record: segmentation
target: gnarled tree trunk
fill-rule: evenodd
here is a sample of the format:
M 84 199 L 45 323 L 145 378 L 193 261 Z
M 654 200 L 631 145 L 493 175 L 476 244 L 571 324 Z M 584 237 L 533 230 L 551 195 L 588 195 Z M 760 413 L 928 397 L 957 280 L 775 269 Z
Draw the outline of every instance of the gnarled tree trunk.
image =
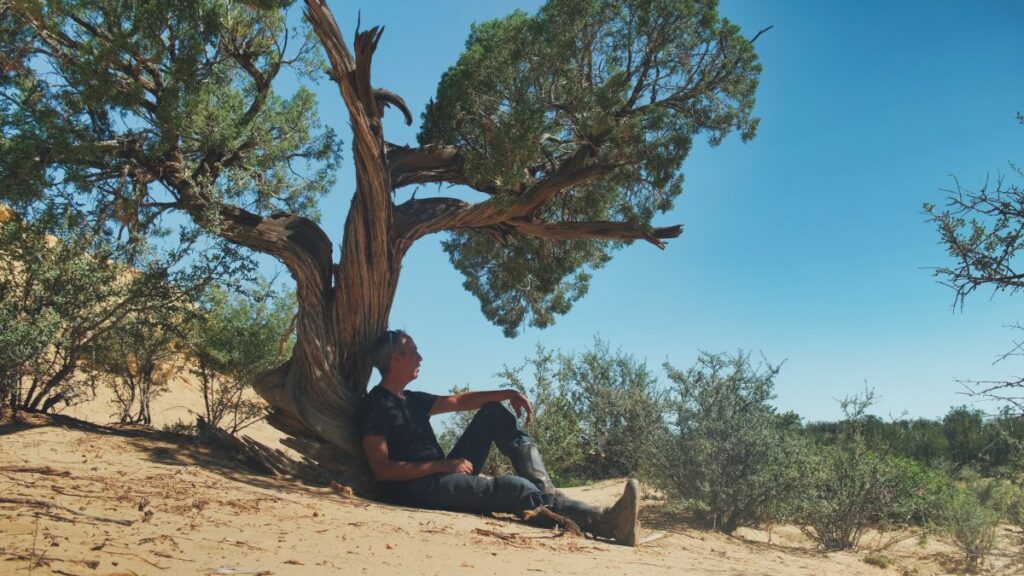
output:
M 294 446 L 362 494 L 372 494 L 374 484 L 364 460 L 354 412 L 371 376 L 368 349 L 386 329 L 398 282 L 402 257 L 414 241 L 434 232 L 474 229 L 502 238 L 520 234 L 556 240 L 579 238 L 610 240 L 643 239 L 663 249 L 662 240 L 680 235 L 681 226 L 647 229 L 628 222 L 540 222 L 534 214 L 560 192 L 608 174 L 615 167 L 598 161 L 585 146 L 542 179 L 518 193 L 514 203 L 503 197 L 473 204 L 452 198 L 412 199 L 396 207 L 393 202 L 394 189 L 406 185 L 437 182 L 467 185 L 461 152 L 454 146 L 429 145 L 414 149 L 385 142 L 380 118 L 386 105 L 396 106 L 411 125 L 412 117 L 400 96 L 371 86 L 371 61 L 383 29 L 375 28 L 355 34 L 354 56 L 350 53 L 324 0 L 306 0 L 306 14 L 330 58 L 331 77 L 338 85 L 349 116 L 357 184 L 347 218 L 339 263 L 331 263 L 331 243 L 315 223 L 297 216 L 255 218 L 237 209 L 222 211 L 222 236 L 276 256 L 287 265 L 297 284 L 299 310 L 296 323 L 296 346 L 291 360 L 262 376 L 256 391 L 274 407 L 270 423 L 295 436 Z M 189 209 L 194 219 L 202 218 L 201 205 Z M 491 195 L 495 191 L 476 188 Z
M 355 407 L 364 392 L 371 372 L 366 353 L 379 334 L 386 330 L 404 251 L 399 245 L 392 219 L 392 187 L 386 165 L 380 106 L 370 82 L 370 64 L 382 30 L 375 28 L 355 36 L 355 59 L 349 53 L 325 4 L 307 1 L 307 15 L 328 52 L 335 80 L 348 109 L 353 135 L 353 152 L 357 175 L 356 188 L 346 222 L 340 260 L 336 266 L 323 266 L 322 253 L 330 254 L 329 244 L 325 247 L 321 238 L 307 259 L 318 262 L 319 266 L 290 267 L 297 284 L 299 310 L 296 325 L 296 345 L 291 361 L 264 376 L 256 390 L 276 409 L 271 422 L 295 435 L 312 432 L 330 445 L 322 448 L 308 441 L 301 443 L 307 453 L 359 491 L 372 493 L 372 481 L 365 465 L 354 416 Z M 295 241 L 292 250 L 302 252 L 306 247 Z

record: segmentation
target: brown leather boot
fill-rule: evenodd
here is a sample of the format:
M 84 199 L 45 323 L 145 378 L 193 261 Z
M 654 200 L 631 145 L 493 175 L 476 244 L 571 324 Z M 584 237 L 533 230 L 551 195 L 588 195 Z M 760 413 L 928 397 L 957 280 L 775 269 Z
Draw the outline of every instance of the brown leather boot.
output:
M 627 483 L 623 494 L 613 506 L 606 508 L 600 508 L 567 497 L 556 492 L 555 502 L 551 509 L 556 514 L 564 516 L 579 525 L 581 530 L 596 537 L 612 539 L 620 544 L 628 546 L 636 546 L 640 527 L 638 517 L 639 495 L 639 485 L 637 480 L 631 478 Z

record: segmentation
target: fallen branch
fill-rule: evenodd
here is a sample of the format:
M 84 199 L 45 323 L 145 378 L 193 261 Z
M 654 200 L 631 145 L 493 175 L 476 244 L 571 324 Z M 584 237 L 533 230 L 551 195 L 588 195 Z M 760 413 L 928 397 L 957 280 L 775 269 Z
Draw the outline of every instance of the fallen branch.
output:
M 94 570 L 100 565 L 99 561 L 95 560 L 82 560 L 51 556 L 45 559 L 49 562 L 57 562 L 75 564 L 79 564 Z M 30 560 L 35 558 L 35 554 L 25 554 L 0 548 L 0 554 L 7 555 L 16 560 Z M 57 574 L 58 570 L 50 568 Z
M 96 522 L 86 519 L 79 519 L 73 518 L 48 511 L 37 511 L 33 513 L 37 517 L 46 517 L 54 520 L 76 524 L 79 522 L 92 525 L 101 525 L 101 522 Z
M 246 542 L 229 538 L 223 538 L 218 542 L 224 543 L 257 551 L 264 551 L 264 549 L 257 546 L 251 545 Z M 210 542 L 213 542 L 213 540 L 206 539 Z
M 130 526 L 134 523 L 128 520 L 124 520 L 92 515 L 82 512 L 54 503 L 41 500 L 26 498 L 18 498 L 0 497 L 0 503 L 16 504 L 46 508 L 55 508 L 79 516 L 99 521 L 113 523 L 126 526 Z
M 533 510 L 527 511 L 524 515 L 524 519 L 528 521 L 538 517 L 545 517 L 551 520 L 557 525 L 562 527 L 568 532 L 575 536 L 582 536 L 584 535 L 578 524 L 566 517 L 555 513 L 545 506 L 539 506 Z
M 48 466 L 40 467 L 10 466 L 0 467 L 0 471 L 20 473 L 29 473 L 67 477 L 71 476 L 71 472 L 66 470 L 58 470 Z
M 53 485 L 49 488 L 55 493 L 71 497 L 77 497 L 95 499 L 117 500 L 119 501 L 123 499 L 121 496 L 103 494 L 98 492 L 92 493 L 86 493 L 84 492 L 80 493 L 70 492 L 61 488 L 57 485 Z

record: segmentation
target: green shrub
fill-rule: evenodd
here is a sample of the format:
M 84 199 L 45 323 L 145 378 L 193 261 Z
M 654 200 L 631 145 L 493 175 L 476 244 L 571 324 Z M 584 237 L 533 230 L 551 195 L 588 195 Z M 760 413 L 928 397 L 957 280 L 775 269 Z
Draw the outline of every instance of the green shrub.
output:
M 294 294 L 276 291 L 266 281 L 258 281 L 247 290 L 232 293 L 216 285 L 205 291 L 199 302 L 188 338 L 189 353 L 197 362 L 192 372 L 199 378 L 204 405 L 204 417 L 211 425 L 223 428 L 233 434 L 263 418 L 266 404 L 252 394 L 251 387 L 261 373 L 272 368 L 289 356 L 293 340 L 290 325 L 295 309 Z
M 873 553 L 865 556 L 863 560 L 865 563 L 879 568 L 886 569 L 893 565 L 893 559 L 883 554 Z
M 559 486 L 574 485 L 602 479 L 640 473 L 653 461 L 667 431 L 663 416 L 663 400 L 656 381 L 643 362 L 619 351 L 613 351 L 598 338 L 591 349 L 579 354 L 556 353 L 538 346 L 536 354 L 517 367 L 505 367 L 497 376 L 503 380 L 502 387 L 514 388 L 527 394 L 535 410 L 534 420 L 526 429 L 540 449 L 552 479 Z M 450 450 L 472 418 L 473 413 L 460 413 L 447 418 L 439 439 L 443 447 Z M 484 473 L 497 474 L 510 472 L 508 462 L 493 451 L 483 469 Z M 451 393 L 466 391 L 456 386 Z
M 964 555 L 966 572 L 971 573 L 976 572 L 994 546 L 999 520 L 999 514 L 982 504 L 976 495 L 968 490 L 956 490 L 944 498 L 936 515 L 940 527 L 953 541 Z
M 559 354 L 556 379 L 568 389 L 568 400 L 575 411 L 585 455 L 583 474 L 594 479 L 618 477 L 629 475 L 646 476 L 655 461 L 660 458 L 668 431 L 664 418 L 665 398 L 658 385 L 656 378 L 644 362 L 620 350 L 612 351 L 606 342 L 596 338 L 592 348 L 576 355 Z
M 581 484 L 593 479 L 586 469 L 587 454 L 582 427 L 580 410 L 573 398 L 573 383 L 563 378 L 557 369 L 559 355 L 538 345 L 534 356 L 524 361 L 523 365 L 513 368 L 507 366 L 497 375 L 504 380 L 504 385 L 528 393 L 535 411 L 535 418 L 526 430 L 541 449 L 549 473 L 557 486 L 568 486 Z M 528 386 L 524 373 L 529 370 L 531 382 Z
M 933 505 L 934 495 L 947 489 L 949 484 L 941 475 L 905 458 L 879 454 L 871 449 L 864 435 L 865 410 L 872 404 L 874 396 L 870 391 L 865 396 L 844 400 L 843 407 L 846 417 L 839 427 L 834 446 L 824 446 L 817 449 L 809 480 L 811 488 L 800 502 L 800 509 L 796 519 L 802 530 L 823 548 L 830 551 L 856 548 L 864 531 L 869 527 L 884 531 L 895 526 L 925 522 Z
M 978 497 L 979 502 L 1000 515 L 1003 521 L 1019 526 L 1024 525 L 1024 491 L 1019 484 L 1008 479 L 1002 478 L 981 478 L 969 483 L 969 489 Z
M 716 529 L 729 534 L 738 528 L 788 517 L 804 490 L 808 473 L 810 444 L 782 422 L 768 402 L 773 396 L 773 382 L 778 366 L 751 367 L 748 353 L 734 355 L 701 353 L 695 366 L 684 372 L 665 364 L 669 379 L 675 384 L 670 405 L 677 429 L 668 443 L 658 476 L 658 484 L 670 494 L 688 503 L 692 510 Z

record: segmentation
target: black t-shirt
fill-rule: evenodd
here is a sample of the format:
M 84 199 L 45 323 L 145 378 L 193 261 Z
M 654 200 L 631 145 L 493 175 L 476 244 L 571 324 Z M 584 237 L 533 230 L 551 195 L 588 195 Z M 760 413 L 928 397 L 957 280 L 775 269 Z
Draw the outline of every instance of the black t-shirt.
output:
M 420 462 L 444 459 L 444 454 L 429 422 L 429 413 L 437 396 L 424 392 L 404 391 L 405 399 L 400 398 L 378 384 L 361 400 L 358 411 L 360 432 L 362 436 L 377 435 L 386 437 L 389 459 L 401 461 Z

